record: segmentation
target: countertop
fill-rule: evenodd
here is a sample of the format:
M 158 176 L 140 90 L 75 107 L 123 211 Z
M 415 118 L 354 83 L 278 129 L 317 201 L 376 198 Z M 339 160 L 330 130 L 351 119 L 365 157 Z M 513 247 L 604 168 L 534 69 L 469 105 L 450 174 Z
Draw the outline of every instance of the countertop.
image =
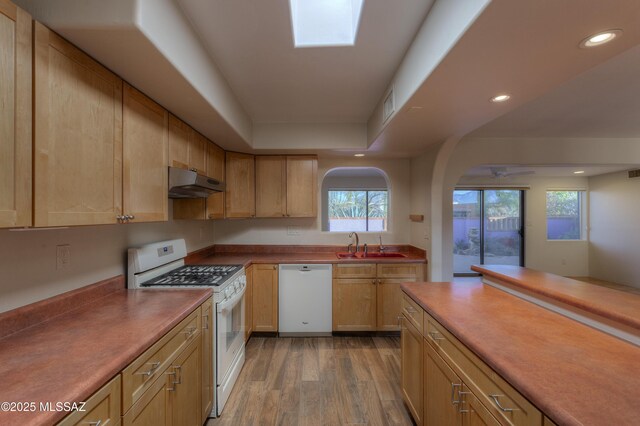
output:
M 404 253 L 408 257 L 396 258 L 371 258 L 349 259 L 338 259 L 335 253 L 321 252 L 293 253 L 257 253 L 216 253 L 196 260 L 192 263 L 205 264 L 238 264 L 247 267 L 253 264 L 297 264 L 306 263 L 310 264 L 361 263 L 426 263 L 426 259 L 415 253 Z
M 213 290 L 129 290 L 121 289 L 40 323 L 0 339 L 0 402 L 80 402 L 85 400 L 210 297 Z M 66 412 L 8 412 L 0 411 L 0 425 L 52 424 L 66 416 Z
M 441 324 L 556 423 L 561 425 L 637 425 L 640 414 L 637 392 L 640 382 L 640 348 L 482 283 L 402 283 L 402 289 Z
M 640 297 L 632 295 L 628 293 L 575 280 L 536 270 L 515 266 L 496 265 L 472 266 L 472 270 L 480 273 L 487 278 L 500 281 L 537 295 L 550 298 L 635 329 L 640 330 Z

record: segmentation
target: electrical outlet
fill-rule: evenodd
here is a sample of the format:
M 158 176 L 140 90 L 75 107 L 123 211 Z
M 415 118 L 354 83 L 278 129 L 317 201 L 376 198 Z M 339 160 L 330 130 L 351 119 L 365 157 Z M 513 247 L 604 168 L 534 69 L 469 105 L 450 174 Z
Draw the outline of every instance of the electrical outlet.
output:
M 56 269 L 61 270 L 69 268 L 70 262 L 70 255 L 71 257 L 70 249 L 70 245 L 58 245 L 56 248 Z
M 300 235 L 301 232 L 299 227 L 295 226 L 288 226 L 287 229 L 287 235 L 291 236 L 295 236 Z

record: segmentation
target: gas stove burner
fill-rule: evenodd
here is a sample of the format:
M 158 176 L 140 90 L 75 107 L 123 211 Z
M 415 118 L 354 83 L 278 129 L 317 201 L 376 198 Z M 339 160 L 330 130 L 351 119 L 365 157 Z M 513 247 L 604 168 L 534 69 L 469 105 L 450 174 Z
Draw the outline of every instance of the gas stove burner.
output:
M 149 280 L 141 284 L 142 287 L 157 286 L 219 286 L 241 269 L 242 265 L 186 265 Z

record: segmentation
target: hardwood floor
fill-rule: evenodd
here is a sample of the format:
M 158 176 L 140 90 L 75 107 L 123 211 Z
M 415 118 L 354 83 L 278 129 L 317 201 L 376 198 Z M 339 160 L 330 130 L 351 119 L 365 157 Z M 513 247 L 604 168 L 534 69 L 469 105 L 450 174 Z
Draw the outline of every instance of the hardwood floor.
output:
M 400 337 L 331 337 L 309 338 L 253 338 L 248 341 L 245 365 L 220 418 L 208 420 L 207 426 L 233 425 L 346 425 L 354 424 L 389 425 L 411 425 L 412 421 L 403 404 L 400 388 Z

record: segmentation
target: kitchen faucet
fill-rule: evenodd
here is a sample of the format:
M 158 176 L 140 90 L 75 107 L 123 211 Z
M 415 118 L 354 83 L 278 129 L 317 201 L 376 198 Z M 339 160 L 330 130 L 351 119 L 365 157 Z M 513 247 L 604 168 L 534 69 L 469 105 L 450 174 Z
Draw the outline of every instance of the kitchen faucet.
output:
M 359 237 L 357 233 L 356 232 L 352 232 L 349 234 L 349 238 L 352 238 L 355 234 L 356 242 L 356 254 L 359 250 Z
M 386 250 L 386 246 L 385 248 L 382 244 L 382 237 L 380 233 L 379 238 L 379 252 L 382 253 Z

